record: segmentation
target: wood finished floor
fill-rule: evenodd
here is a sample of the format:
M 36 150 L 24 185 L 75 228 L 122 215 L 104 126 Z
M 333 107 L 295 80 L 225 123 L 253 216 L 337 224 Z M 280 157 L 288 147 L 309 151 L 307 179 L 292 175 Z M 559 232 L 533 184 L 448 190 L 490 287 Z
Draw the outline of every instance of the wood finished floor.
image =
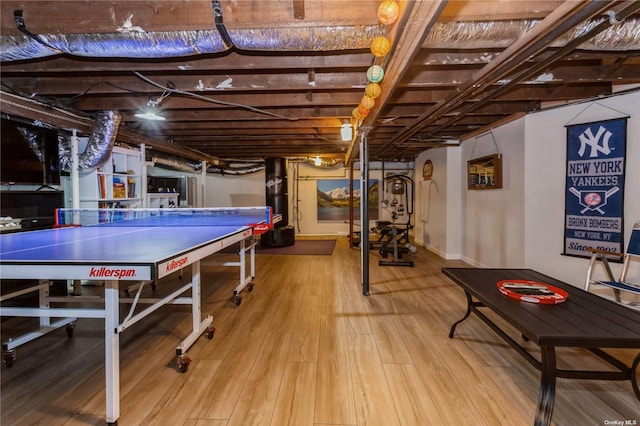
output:
M 185 375 L 176 370 L 175 348 L 191 327 L 188 307 L 166 307 L 121 334 L 121 414 L 118 425 L 246 426 L 251 425 L 298 426 L 353 425 L 533 425 L 540 375 L 475 316 L 458 326 L 456 339 L 447 338 L 450 325 L 465 313 L 464 293 L 439 272 L 442 266 L 465 266 L 459 261 L 445 261 L 421 248 L 413 257 L 416 267 L 379 267 L 377 252 L 371 252 L 371 297 L 361 295 L 358 251 L 349 248 L 347 238 L 341 237 L 332 256 L 310 256 L 258 255 L 254 291 L 244 292 L 242 304 L 236 307 L 230 296 L 238 278 L 238 269 L 203 264 L 203 312 L 214 315 L 215 338 L 200 338 L 187 354 L 193 360 Z M 1 369 L 1 425 L 104 425 L 104 347 L 101 320 L 79 320 L 71 340 L 62 329 L 20 348 L 14 367 Z M 556 425 L 605 425 L 614 420 L 640 421 L 640 405 L 627 382 L 579 381 L 558 380 L 553 421 Z M 601 367 L 600 363 L 581 351 L 562 350 L 559 355 L 559 366 Z M 2 339 L 14 334 L 32 321 L 10 319 L 2 323 Z M 616 351 L 629 365 L 636 351 Z M 231 255 L 215 258 L 233 260 Z

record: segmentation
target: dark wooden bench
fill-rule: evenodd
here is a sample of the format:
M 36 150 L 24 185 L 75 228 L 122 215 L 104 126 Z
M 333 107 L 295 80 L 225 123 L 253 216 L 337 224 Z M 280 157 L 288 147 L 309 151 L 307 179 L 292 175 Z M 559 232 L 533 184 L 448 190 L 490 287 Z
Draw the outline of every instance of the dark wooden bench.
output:
M 639 312 L 529 269 L 442 268 L 442 272 L 465 290 L 467 301 L 467 310 L 464 316 L 451 327 L 449 337 L 453 338 L 457 325 L 474 313 L 530 363 L 541 372 L 539 395 L 534 425 L 538 426 L 550 424 L 554 402 L 556 378 L 608 380 L 630 380 L 636 397 L 640 400 L 636 371 L 640 362 L 640 352 L 630 366 L 604 351 L 605 348 L 640 348 L 640 316 Z M 567 291 L 570 295 L 565 302 L 555 305 L 544 305 L 520 301 L 505 296 L 498 291 L 497 283 L 502 280 L 527 280 L 543 282 Z M 613 369 L 605 371 L 563 370 L 556 367 L 556 349 L 560 347 L 585 348 L 611 365 Z M 540 361 L 482 312 L 481 308 L 489 309 L 517 330 L 523 338 L 537 344 L 540 349 Z

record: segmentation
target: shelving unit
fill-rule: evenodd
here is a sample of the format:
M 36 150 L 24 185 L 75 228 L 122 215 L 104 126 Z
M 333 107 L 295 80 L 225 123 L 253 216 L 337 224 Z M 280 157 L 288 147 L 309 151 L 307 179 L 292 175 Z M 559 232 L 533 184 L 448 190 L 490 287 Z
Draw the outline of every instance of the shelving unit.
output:
M 175 208 L 179 206 L 179 193 L 147 193 L 147 208 Z
M 146 199 L 146 188 L 143 182 L 144 168 L 142 152 L 138 150 L 114 146 L 109 159 L 99 168 L 79 175 L 80 208 L 140 208 L 144 207 L 143 203 Z M 68 181 L 64 185 L 71 185 Z

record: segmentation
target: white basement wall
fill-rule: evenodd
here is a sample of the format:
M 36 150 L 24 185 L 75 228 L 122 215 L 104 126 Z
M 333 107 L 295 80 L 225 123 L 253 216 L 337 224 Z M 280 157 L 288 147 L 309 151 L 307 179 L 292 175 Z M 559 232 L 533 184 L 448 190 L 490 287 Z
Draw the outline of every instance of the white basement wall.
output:
M 610 119 L 628 115 L 624 215 L 626 244 L 634 223 L 640 220 L 640 101 L 640 92 L 636 91 L 590 102 L 555 108 L 531 114 L 465 142 L 458 148 L 449 147 L 424 151 L 416 160 L 416 181 L 421 180 L 422 166 L 428 158 L 433 162 L 434 172 L 432 182 L 423 181 L 418 196 L 419 213 L 415 233 L 415 241 L 445 258 L 459 258 L 479 267 L 523 267 L 532 268 L 580 287 L 583 287 L 588 259 L 563 256 L 564 207 L 566 162 L 566 125 Z M 466 170 L 467 160 L 501 152 L 503 167 L 503 188 L 491 190 L 468 190 Z M 459 241 L 448 237 L 459 232 Z M 613 265 L 614 273 L 619 274 L 619 265 Z M 451 174 L 453 168 L 458 174 Z M 453 154 L 459 152 L 458 158 Z
M 629 240 L 631 230 L 635 222 L 640 220 L 640 90 L 630 93 L 599 99 L 598 101 L 563 107 L 528 115 L 525 122 L 525 165 L 524 210 L 525 264 L 530 267 L 581 287 L 584 283 L 587 260 L 563 255 L 564 208 L 566 161 L 566 125 L 592 122 L 629 116 L 627 123 L 626 161 L 624 207 L 625 245 Z M 640 265 L 629 271 L 638 282 Z M 612 268 L 617 275 L 620 269 L 617 263 Z

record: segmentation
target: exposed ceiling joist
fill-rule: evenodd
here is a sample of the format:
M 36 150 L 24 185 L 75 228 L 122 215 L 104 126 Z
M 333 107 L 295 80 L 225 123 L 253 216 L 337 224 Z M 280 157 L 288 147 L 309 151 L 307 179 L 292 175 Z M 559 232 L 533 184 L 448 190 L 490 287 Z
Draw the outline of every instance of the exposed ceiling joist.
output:
M 217 4 L 231 43 L 225 43 L 216 26 L 216 13 L 210 0 L 171 2 L 113 0 L 109 2 L 77 0 L 3 0 L 0 6 L 0 79 L 2 86 L 1 112 L 90 133 L 92 117 L 104 110 L 118 110 L 122 118 L 118 141 L 131 144 L 139 143 L 190 160 L 211 162 L 227 158 L 254 160 L 266 156 L 299 157 L 321 155 L 353 162 L 358 157 L 358 140 L 342 142 L 339 128 L 361 101 L 367 82 L 366 69 L 375 62 L 385 69 L 382 92 L 360 128 L 366 132 L 371 160 L 410 160 L 426 149 L 438 149 L 449 139 L 462 139 L 514 117 L 550 106 L 597 98 L 640 85 L 640 2 L 458 0 L 454 1 L 399 0 L 401 19 L 384 27 L 375 14 L 382 0 L 290 0 L 286 1 L 220 0 Z M 387 35 L 394 48 L 383 58 L 374 58 L 369 49 L 373 37 Z M 166 121 L 147 123 L 134 115 L 153 102 Z M 19 10 L 27 29 L 54 51 L 17 29 L 14 12 Z

